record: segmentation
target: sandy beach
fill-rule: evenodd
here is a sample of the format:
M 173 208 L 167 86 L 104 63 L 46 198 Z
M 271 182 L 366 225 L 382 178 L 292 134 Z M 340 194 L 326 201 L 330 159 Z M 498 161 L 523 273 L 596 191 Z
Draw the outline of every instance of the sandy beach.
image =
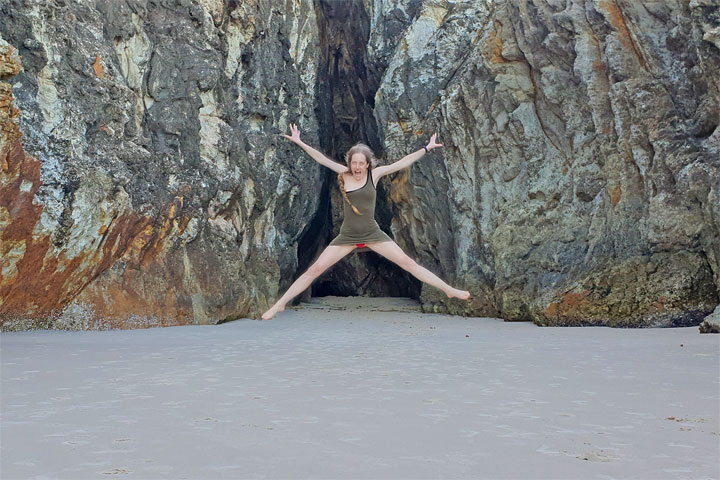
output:
M 117 331 L 44 331 L 3 333 L 1 337 L 2 384 L 0 476 L 4 479 L 80 479 L 125 478 L 152 479 L 281 478 L 400 478 L 605 479 L 609 478 L 696 479 L 720 478 L 720 335 L 699 335 L 697 327 L 669 329 L 549 328 L 485 318 L 468 318 L 421 313 L 416 302 L 405 299 L 324 297 L 281 313 L 271 321 L 241 320 L 215 326 L 196 326 Z

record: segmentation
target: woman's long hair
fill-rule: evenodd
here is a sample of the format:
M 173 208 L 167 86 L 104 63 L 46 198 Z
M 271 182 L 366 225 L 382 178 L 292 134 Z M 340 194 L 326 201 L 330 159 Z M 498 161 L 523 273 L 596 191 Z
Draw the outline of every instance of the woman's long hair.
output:
M 345 156 L 346 164 L 350 171 L 350 160 L 355 153 L 360 153 L 364 155 L 368 165 L 368 171 L 371 171 L 374 166 L 376 166 L 377 161 L 372 150 L 366 144 L 358 143 L 349 149 Z M 356 214 L 361 215 L 363 214 L 350 202 L 345 189 L 343 173 L 338 173 L 338 184 L 341 192 L 345 200 Z

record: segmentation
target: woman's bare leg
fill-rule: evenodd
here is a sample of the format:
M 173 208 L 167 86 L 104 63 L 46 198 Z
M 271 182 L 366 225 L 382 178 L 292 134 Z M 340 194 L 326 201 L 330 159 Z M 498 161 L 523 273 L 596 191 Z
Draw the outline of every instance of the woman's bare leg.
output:
M 329 246 L 323 251 L 315 262 L 292 284 L 281 298 L 268 310 L 261 317 L 264 321 L 271 318 L 278 312 L 284 310 L 286 303 L 307 289 L 313 281 L 332 265 L 356 248 L 355 245 L 341 245 L 339 246 Z
M 471 293 L 454 288 L 443 281 L 430 271 L 418 264 L 411 258 L 393 241 L 387 241 L 379 243 L 371 243 L 366 245 L 372 250 L 398 265 L 423 282 L 433 286 L 443 291 L 449 298 L 456 297 L 465 300 L 469 299 Z

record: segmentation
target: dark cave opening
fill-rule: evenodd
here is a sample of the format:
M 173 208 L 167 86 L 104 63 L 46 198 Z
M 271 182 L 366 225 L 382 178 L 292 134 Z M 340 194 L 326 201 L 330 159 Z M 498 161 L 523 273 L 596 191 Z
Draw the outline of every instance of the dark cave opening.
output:
M 370 22 L 362 0 L 351 0 L 340 2 L 329 0 L 315 0 L 315 8 L 318 21 L 321 49 L 315 110 L 321 132 L 320 149 L 335 161 L 344 162 L 344 154 L 354 143 L 363 142 L 370 146 L 379 158 L 384 154 L 373 112 L 375 94 L 385 67 L 377 66 L 368 61 L 367 50 Z M 421 285 L 419 281 L 396 265 L 372 251 L 353 251 L 321 275 L 298 300 L 306 300 L 310 296 L 397 296 L 419 298 Z M 327 169 L 326 188 L 323 189 L 322 205 L 306 234 L 300 239 L 297 277 L 308 268 L 338 231 L 342 218 L 342 203 L 335 173 Z M 392 213 L 382 180 L 379 184 L 375 217 L 381 229 L 393 237 L 390 228 Z

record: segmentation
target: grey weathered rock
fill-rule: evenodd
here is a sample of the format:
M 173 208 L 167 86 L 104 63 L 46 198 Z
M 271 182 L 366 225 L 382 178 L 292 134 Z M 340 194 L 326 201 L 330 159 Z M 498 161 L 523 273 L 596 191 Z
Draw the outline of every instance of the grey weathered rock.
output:
M 713 313 L 705 317 L 701 324 L 699 325 L 699 329 L 700 333 L 720 333 L 720 306 L 716 307 Z
M 291 119 L 298 121 L 307 140 L 317 144 L 318 126 L 311 113 L 315 97 L 318 51 L 316 16 L 310 0 L 284 4 L 268 1 L 234 3 L 206 0 L 200 3 L 143 1 L 2 2 L 2 36 L 20 51 L 25 69 L 11 80 L 16 104 L 22 113 L 18 121 L 27 164 L 35 166 L 35 178 L 20 169 L 3 172 L 2 186 L 9 200 L 0 208 L 4 273 L 0 285 L 2 321 L 22 325 L 53 320 L 72 303 L 82 311 L 112 325 L 212 323 L 228 318 L 257 315 L 290 280 L 298 265 L 297 247 L 316 211 L 323 182 L 319 166 L 298 155 L 279 134 Z M 9 208 L 22 202 L 38 208 Z M 27 245 L 24 255 L 14 246 L 19 243 Z
M 706 33 L 717 27 L 720 14 L 716 5 L 682 2 L 574 1 L 525 1 L 513 2 L 423 2 L 419 16 L 404 33 L 386 71 L 376 98 L 376 117 L 383 130 L 388 157 L 399 157 L 412 145 L 437 130 L 446 147 L 421 160 L 391 186 L 389 195 L 394 209 L 393 232 L 404 247 L 417 252 L 423 261 L 481 295 L 465 313 L 502 315 L 506 319 L 531 320 L 543 325 L 591 324 L 629 326 L 697 324 L 718 302 L 720 279 L 720 130 L 718 124 L 720 53 Z M 431 288 L 423 288 L 424 309 L 462 311 L 439 298 Z
M 531 321 L 544 325 L 662 326 L 696 324 L 720 302 L 720 8 L 713 1 L 547 0 L 444 1 L 434 0 L 297 1 L 145 0 L 58 2 L 0 1 L 0 35 L 22 55 L 22 72 L 0 54 L 0 75 L 13 75 L 2 91 L 4 113 L 0 151 L 0 314 L 4 325 L 156 325 L 215 322 L 259 313 L 307 267 L 339 227 L 341 203 L 333 175 L 280 136 L 290 121 L 298 122 L 304 140 L 338 159 L 355 140 L 369 143 L 387 163 L 422 147 L 434 131 L 444 146 L 379 185 L 378 221 L 412 257 L 450 282 L 474 292 L 471 304 L 447 300 L 433 287 L 422 286 L 423 309 Z M 373 255 L 353 255 L 330 271 L 315 286 L 319 293 L 418 294 L 418 282 Z M 19 114 L 8 108 L 13 94 Z

